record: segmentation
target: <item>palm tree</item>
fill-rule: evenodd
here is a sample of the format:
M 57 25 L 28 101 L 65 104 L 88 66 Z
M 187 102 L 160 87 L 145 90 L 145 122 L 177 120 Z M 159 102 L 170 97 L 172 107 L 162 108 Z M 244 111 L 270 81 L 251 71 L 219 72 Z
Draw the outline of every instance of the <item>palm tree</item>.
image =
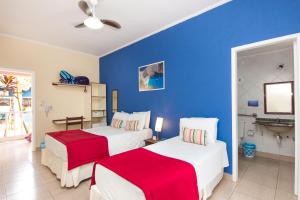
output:
M 1 77 L 0 75 L 0 83 L 1 83 L 0 87 L 0 91 L 10 91 L 12 94 L 17 100 L 18 104 L 18 108 L 20 112 L 20 118 L 22 119 L 22 123 L 26 133 L 27 136 L 29 134 L 28 129 L 23 119 L 22 112 L 22 108 L 20 100 L 20 93 L 23 91 L 18 91 L 18 81 L 17 81 L 15 76 L 9 75 L 4 75 Z

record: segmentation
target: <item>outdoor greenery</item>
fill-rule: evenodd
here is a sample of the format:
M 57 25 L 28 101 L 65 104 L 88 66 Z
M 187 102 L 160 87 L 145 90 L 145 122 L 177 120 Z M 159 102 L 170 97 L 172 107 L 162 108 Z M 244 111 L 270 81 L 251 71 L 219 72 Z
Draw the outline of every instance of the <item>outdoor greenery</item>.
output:
M 1 76 L 0 77 L 0 91 L 4 91 L 5 92 L 7 91 L 17 99 L 18 104 L 18 108 L 20 112 L 20 118 L 21 116 L 23 126 L 27 135 L 29 134 L 28 127 L 27 127 L 25 122 L 23 119 L 22 112 L 21 112 L 23 109 L 21 104 L 21 100 L 20 98 L 22 94 L 22 89 L 20 84 L 17 80 L 15 76 L 9 75 L 3 75 Z

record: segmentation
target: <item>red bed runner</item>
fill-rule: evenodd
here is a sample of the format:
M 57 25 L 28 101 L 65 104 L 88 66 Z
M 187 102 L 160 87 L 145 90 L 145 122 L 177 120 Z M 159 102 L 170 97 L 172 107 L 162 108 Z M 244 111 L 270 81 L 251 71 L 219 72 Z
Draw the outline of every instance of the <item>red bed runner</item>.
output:
M 109 156 L 108 145 L 108 141 L 106 137 L 93 134 L 85 132 L 81 130 L 70 130 L 66 131 L 61 131 L 49 133 L 47 134 L 65 145 L 67 149 L 68 161 L 68 170 L 71 170 L 82 165 L 87 164 L 106 157 Z
M 109 169 L 138 187 L 143 191 L 147 200 L 199 200 L 199 195 L 195 170 L 191 164 L 184 161 L 164 156 L 150 151 L 143 148 L 139 148 L 104 159 L 96 162 L 94 167 L 91 185 L 95 185 L 95 172 L 96 164 L 99 164 Z

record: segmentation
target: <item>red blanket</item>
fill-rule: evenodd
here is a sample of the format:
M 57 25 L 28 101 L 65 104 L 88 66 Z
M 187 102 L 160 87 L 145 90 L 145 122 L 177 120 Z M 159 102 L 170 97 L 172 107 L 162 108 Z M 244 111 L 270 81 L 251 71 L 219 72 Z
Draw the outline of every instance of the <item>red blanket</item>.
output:
M 108 141 L 106 137 L 102 136 L 96 135 L 79 130 L 70 130 L 66 131 L 61 131 L 49 133 L 47 134 L 65 145 L 67 149 L 68 161 L 68 170 L 70 170 L 85 164 L 87 164 L 106 157 L 109 156 L 108 145 Z
M 99 164 L 109 169 L 138 187 L 143 191 L 147 200 L 199 200 L 199 196 L 197 184 L 197 180 L 195 170 L 191 164 L 184 161 L 164 156 L 150 151 L 143 148 L 139 148 L 95 162 L 91 185 L 95 185 L 95 172 L 96 164 Z

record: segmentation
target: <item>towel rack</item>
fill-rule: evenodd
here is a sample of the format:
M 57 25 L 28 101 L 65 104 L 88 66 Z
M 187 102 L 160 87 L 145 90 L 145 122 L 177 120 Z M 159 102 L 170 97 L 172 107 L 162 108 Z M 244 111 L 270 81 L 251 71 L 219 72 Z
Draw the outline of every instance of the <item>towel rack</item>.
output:
M 257 118 L 257 114 L 256 113 L 250 114 L 243 114 L 239 113 L 238 116 L 252 117 Z

